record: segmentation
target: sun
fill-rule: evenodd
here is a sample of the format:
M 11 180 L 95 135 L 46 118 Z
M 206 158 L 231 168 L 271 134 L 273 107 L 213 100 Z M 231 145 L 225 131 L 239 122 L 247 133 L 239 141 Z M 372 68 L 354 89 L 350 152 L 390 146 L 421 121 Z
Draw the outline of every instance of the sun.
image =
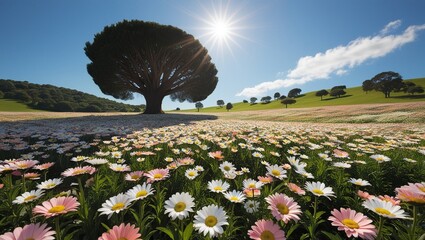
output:
M 238 42 L 241 38 L 245 38 L 240 33 L 244 28 L 242 23 L 243 17 L 238 16 L 239 12 L 238 10 L 231 10 L 230 3 L 230 0 L 225 5 L 221 0 L 218 5 L 213 5 L 207 8 L 208 7 L 202 6 L 204 14 L 195 17 L 200 20 L 203 26 L 199 28 L 201 31 L 199 38 L 209 50 L 217 51 L 223 55 L 224 55 L 228 52 L 233 55 L 234 46 L 241 47 Z

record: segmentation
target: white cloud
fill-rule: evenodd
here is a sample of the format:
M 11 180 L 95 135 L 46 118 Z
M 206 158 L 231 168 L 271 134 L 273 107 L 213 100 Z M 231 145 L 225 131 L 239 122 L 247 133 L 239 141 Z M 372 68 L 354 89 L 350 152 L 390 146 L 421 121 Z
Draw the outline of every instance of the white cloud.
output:
M 401 24 L 401 20 L 396 20 L 394 21 L 393 21 L 387 24 L 380 32 L 381 35 L 385 35 L 399 27 Z
M 299 59 L 295 69 L 289 71 L 285 79 L 281 79 L 261 83 L 253 87 L 245 88 L 235 96 L 241 96 L 248 97 L 264 95 L 268 91 L 285 87 L 289 87 L 295 85 L 300 85 L 312 81 L 320 79 L 327 79 L 333 74 L 341 75 L 347 72 L 347 68 L 351 69 L 370 59 L 382 57 L 390 53 L 400 47 L 415 40 L 417 32 L 425 29 L 425 24 L 409 26 L 404 32 L 398 35 L 382 35 L 382 32 L 387 32 L 397 27 L 402 21 L 398 20 L 389 23 L 381 32 L 381 35 L 358 38 L 343 46 L 339 46 L 327 50 L 323 53 L 318 53 L 313 56 L 306 56 Z

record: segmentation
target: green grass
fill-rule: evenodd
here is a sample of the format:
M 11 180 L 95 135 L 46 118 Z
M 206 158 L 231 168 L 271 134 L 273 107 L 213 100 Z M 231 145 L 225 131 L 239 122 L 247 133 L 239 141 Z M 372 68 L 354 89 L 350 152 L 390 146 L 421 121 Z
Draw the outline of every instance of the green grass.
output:
M 33 109 L 28 106 L 25 104 L 15 100 L 7 99 L 0 99 L 0 113 L 1 111 L 6 112 L 42 112 L 42 110 Z
M 288 106 L 288 108 L 302 108 L 326 106 L 347 105 L 382 103 L 397 103 L 421 101 L 425 101 L 425 94 L 420 94 L 410 95 L 403 92 L 396 93 L 392 92 L 391 94 L 391 98 L 385 98 L 382 92 L 371 91 L 366 94 L 362 89 L 362 87 L 346 88 L 347 95 L 338 98 L 334 98 L 329 96 L 324 96 L 322 102 L 319 97 L 315 96 L 316 91 L 305 93 L 295 99 L 298 101 L 294 104 Z M 285 105 L 281 104 L 279 100 L 274 100 L 270 103 L 264 105 L 257 100 L 257 104 L 252 105 L 249 103 L 238 102 L 240 103 L 233 103 L 233 109 L 230 111 L 248 111 L 257 110 L 280 109 L 285 107 Z M 220 108 L 217 106 L 202 108 L 199 112 L 226 112 L 226 107 Z M 425 87 L 425 78 L 418 78 L 416 79 L 410 79 L 405 81 L 413 82 L 417 85 Z M 181 111 L 185 112 L 197 112 L 197 109 L 190 109 Z

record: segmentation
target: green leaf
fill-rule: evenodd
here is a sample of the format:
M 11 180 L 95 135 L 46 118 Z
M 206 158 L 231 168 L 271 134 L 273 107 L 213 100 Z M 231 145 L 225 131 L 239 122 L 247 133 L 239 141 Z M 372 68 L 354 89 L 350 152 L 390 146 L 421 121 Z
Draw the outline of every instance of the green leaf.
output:
M 286 238 L 290 238 L 289 237 L 292 233 L 294 231 L 301 225 L 297 223 L 297 224 L 292 225 L 286 233 Z
M 175 239 L 173 233 L 170 229 L 163 227 L 157 227 L 156 229 L 166 234 L 173 240 Z
M 335 235 L 331 233 L 324 231 L 322 233 L 327 236 L 330 240 L 342 240 L 342 239 L 339 235 Z
M 193 230 L 193 223 L 191 223 L 187 225 L 183 233 L 183 240 L 189 240 L 191 238 Z

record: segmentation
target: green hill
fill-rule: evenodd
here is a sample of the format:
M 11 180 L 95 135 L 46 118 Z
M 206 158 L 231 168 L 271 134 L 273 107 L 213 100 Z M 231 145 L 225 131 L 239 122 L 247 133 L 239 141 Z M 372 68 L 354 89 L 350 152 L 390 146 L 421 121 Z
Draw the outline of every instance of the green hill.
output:
M 38 110 L 62 112 L 139 112 L 143 111 L 144 105 L 137 106 L 121 103 L 75 90 L 43 84 L 44 85 L 30 83 L 25 81 L 5 80 L 0 78 L 0 111 L 34 111 Z
M 43 110 L 39 110 L 30 108 L 30 107 L 23 103 L 19 102 L 15 100 L 7 99 L 0 99 L 0 111 L 11 112 L 43 112 Z
M 322 101 L 315 94 L 318 90 L 302 94 L 296 98 L 297 102 L 294 104 L 288 106 L 288 108 L 302 108 L 326 106 L 347 105 L 363 104 L 382 103 L 397 103 L 421 101 L 425 101 L 425 94 L 418 94 L 412 95 L 402 92 L 392 92 L 390 98 L 385 98 L 382 92 L 373 91 L 366 93 L 362 90 L 362 87 L 345 88 L 347 94 L 338 98 L 329 96 L 324 96 Z M 256 110 L 279 109 L 286 107 L 278 100 L 272 100 L 270 103 L 264 104 L 257 100 L 257 104 L 252 105 L 249 103 L 237 102 L 239 103 L 233 103 L 233 108 L 229 111 L 249 111 Z M 202 108 L 199 112 L 225 112 L 227 111 L 225 107 L 221 108 L 217 106 Z M 425 87 L 425 78 L 419 78 L 406 80 L 404 82 L 412 82 L 420 86 Z M 185 112 L 197 112 L 197 109 L 190 109 L 181 111 Z

